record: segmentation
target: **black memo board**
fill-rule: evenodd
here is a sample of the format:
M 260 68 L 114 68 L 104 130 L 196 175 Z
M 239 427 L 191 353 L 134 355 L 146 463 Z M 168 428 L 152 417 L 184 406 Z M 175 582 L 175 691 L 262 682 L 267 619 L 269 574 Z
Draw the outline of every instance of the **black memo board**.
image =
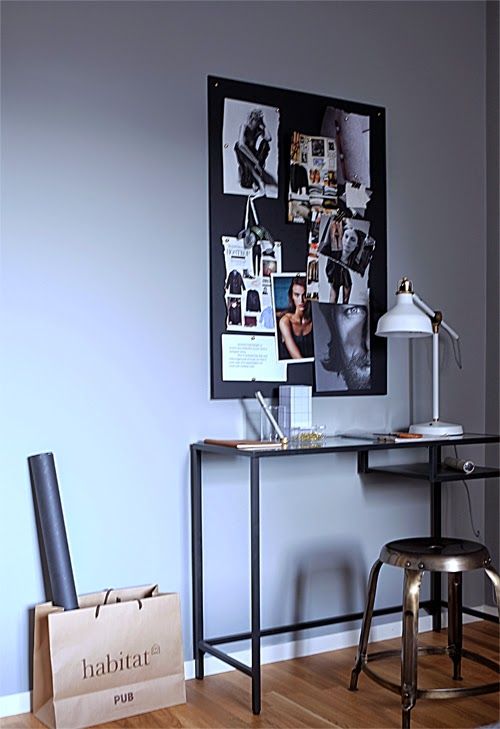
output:
M 210 237 L 210 295 L 211 399 L 251 398 L 259 388 L 265 397 L 276 397 L 280 384 L 312 384 L 314 396 L 385 395 L 387 390 L 386 340 L 374 335 L 378 319 L 386 310 L 387 295 L 386 184 L 385 109 L 381 107 L 341 99 L 208 76 L 209 191 Z M 242 229 L 247 199 L 245 195 L 223 194 L 223 128 L 225 99 L 232 99 L 279 108 L 278 198 L 261 197 L 256 201 L 261 224 L 272 232 L 274 239 L 282 242 L 282 271 L 287 272 L 304 271 L 307 257 L 308 239 L 308 225 L 287 222 L 288 191 L 291 135 L 296 131 L 310 136 L 319 135 L 325 110 L 329 105 L 350 113 L 370 117 L 370 169 L 371 187 L 375 192 L 369 204 L 370 234 L 377 242 L 368 271 L 370 296 L 369 315 L 371 366 L 371 387 L 363 390 L 316 392 L 313 362 L 296 363 L 287 367 L 287 382 L 222 381 L 222 334 L 231 335 L 226 326 L 226 306 L 224 296 L 226 273 L 222 242 L 223 236 L 235 236 Z

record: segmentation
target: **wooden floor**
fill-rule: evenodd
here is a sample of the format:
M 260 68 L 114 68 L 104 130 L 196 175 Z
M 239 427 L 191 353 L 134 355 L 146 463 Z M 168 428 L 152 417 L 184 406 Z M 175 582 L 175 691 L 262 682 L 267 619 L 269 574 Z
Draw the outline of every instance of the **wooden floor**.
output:
M 184 727 L 191 728 L 222 729 L 271 727 L 296 729 L 300 727 L 385 728 L 401 726 L 400 696 L 382 688 L 361 673 L 358 692 L 350 692 L 347 688 L 355 653 L 354 647 L 267 665 L 262 670 L 263 696 L 261 716 L 253 716 L 250 707 L 250 678 L 236 671 L 208 677 L 201 681 L 187 680 L 187 704 L 103 725 L 108 729 L 126 728 L 133 729 Z M 453 700 L 419 700 L 412 712 L 412 729 L 450 727 L 454 729 L 480 727 L 500 722 L 499 694 L 495 693 L 476 697 Z M 499 643 L 499 625 L 482 621 L 464 625 L 464 647 L 498 661 Z M 421 656 L 419 660 L 419 688 L 450 685 L 450 659 L 444 656 Z M 495 673 L 464 658 L 462 686 L 495 681 Z M 31 729 L 44 726 L 29 713 L 0 720 L 1 729 Z M 377 663 L 377 670 L 393 680 L 399 681 L 399 661 L 389 659 Z M 446 645 L 446 633 L 436 634 L 431 632 L 420 634 L 420 645 Z M 398 639 L 374 644 L 374 650 L 399 647 Z

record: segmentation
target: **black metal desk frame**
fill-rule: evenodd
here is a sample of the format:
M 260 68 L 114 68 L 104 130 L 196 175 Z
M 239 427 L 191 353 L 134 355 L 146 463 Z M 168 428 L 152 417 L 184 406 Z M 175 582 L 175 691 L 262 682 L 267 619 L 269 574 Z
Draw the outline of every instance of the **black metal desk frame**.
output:
M 430 536 L 438 538 L 442 535 L 442 482 L 492 478 L 500 475 L 499 468 L 477 467 L 472 474 L 463 474 L 441 466 L 441 447 L 453 445 L 461 446 L 477 444 L 486 445 L 500 442 L 500 435 L 466 434 L 460 437 L 398 443 L 332 438 L 320 447 L 292 447 L 267 450 L 241 450 L 231 447 L 198 442 L 190 445 L 191 469 L 191 520 L 192 566 L 193 644 L 196 679 L 204 679 L 204 654 L 209 653 L 252 678 L 252 712 L 259 715 L 261 708 L 261 637 L 314 628 L 362 619 L 362 612 L 262 629 L 260 619 L 260 461 L 264 458 L 352 452 L 357 454 L 358 473 L 365 474 L 374 473 L 428 480 L 430 487 Z M 207 639 L 204 634 L 202 498 L 202 457 L 206 453 L 249 458 L 250 474 L 250 563 L 251 631 Z M 425 448 L 429 451 L 427 463 L 369 467 L 369 455 L 371 451 L 400 449 Z M 433 631 L 441 630 L 441 609 L 448 604 L 441 599 L 441 573 L 432 573 L 431 578 L 430 600 L 422 602 L 420 606 L 432 615 Z M 251 639 L 251 666 L 235 659 L 216 646 Z M 497 617 L 463 606 L 463 613 L 498 622 Z M 401 612 L 401 605 L 374 610 L 374 616 Z

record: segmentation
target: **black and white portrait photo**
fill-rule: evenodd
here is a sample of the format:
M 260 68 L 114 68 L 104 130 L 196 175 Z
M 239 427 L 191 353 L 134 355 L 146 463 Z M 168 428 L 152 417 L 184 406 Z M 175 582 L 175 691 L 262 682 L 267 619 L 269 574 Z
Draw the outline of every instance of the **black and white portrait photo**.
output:
M 369 390 L 371 386 L 371 365 L 369 347 L 369 332 L 368 307 L 363 305 L 319 303 L 312 302 L 316 388 L 317 392 L 339 391 L 356 391 Z
M 224 194 L 230 194 L 263 196 L 278 198 L 278 143 L 279 109 L 265 105 L 232 99 L 225 99 L 224 108 L 223 137 L 223 166 Z
M 325 140 L 320 138 L 313 138 L 311 141 L 311 153 L 313 157 L 325 157 Z

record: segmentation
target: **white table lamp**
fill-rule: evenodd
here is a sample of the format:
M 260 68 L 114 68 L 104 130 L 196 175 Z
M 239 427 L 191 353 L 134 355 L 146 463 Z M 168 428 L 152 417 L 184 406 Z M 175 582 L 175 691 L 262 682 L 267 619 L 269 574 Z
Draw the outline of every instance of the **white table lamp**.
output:
M 441 421 L 439 417 L 439 333 L 441 328 L 445 329 L 455 341 L 459 342 L 459 335 L 443 320 L 441 312 L 432 310 L 413 290 L 412 282 L 408 278 L 404 277 L 399 281 L 396 305 L 379 319 L 376 334 L 385 337 L 397 337 L 412 338 L 428 336 L 433 336 L 433 402 L 432 421 L 410 425 L 410 432 L 429 436 L 463 435 L 463 429 L 461 425 Z

